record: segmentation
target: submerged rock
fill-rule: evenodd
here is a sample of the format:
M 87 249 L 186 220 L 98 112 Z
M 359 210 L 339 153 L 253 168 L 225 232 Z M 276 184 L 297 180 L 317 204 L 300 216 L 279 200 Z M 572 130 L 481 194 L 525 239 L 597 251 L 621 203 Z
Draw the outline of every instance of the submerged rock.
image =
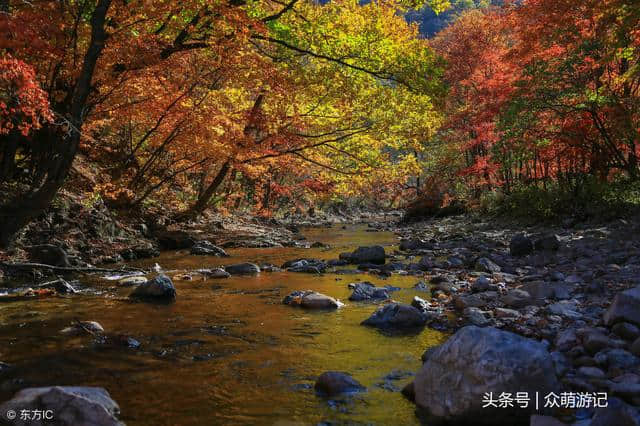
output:
M 328 371 L 321 374 L 317 379 L 314 386 L 315 390 L 321 395 L 330 397 L 340 395 L 340 394 L 361 392 L 367 389 L 357 381 L 348 373 L 333 371 Z
M 468 326 L 461 329 L 444 343 L 430 352 L 414 381 L 416 404 L 429 415 L 445 421 L 454 422 L 469 422 L 469 424 L 516 424 L 518 418 L 525 419 L 535 410 L 535 405 L 529 404 L 529 408 L 521 408 L 515 405 L 513 409 L 503 408 L 483 408 L 483 399 L 487 393 L 492 392 L 496 397 L 502 392 L 514 392 L 514 388 L 521 392 L 528 392 L 530 396 L 536 393 L 560 392 L 560 385 L 554 373 L 553 361 L 545 346 L 537 341 L 491 327 L 482 328 L 474 326 Z
M 152 299 L 164 299 L 171 300 L 176 298 L 176 290 L 170 278 L 165 275 L 159 275 L 149 281 L 141 284 L 136 287 L 130 295 L 131 298 Z
M 87 334 L 93 335 L 100 334 L 104 333 L 104 328 L 100 323 L 93 321 L 80 321 L 72 325 L 61 330 L 62 334 L 74 336 L 76 335 Z
M 223 269 L 221 268 L 214 268 L 216 269 L 208 270 L 201 270 L 195 271 L 201 273 L 207 277 L 207 278 L 220 279 L 225 278 L 229 278 L 231 274 Z
M 10 400 L 0 405 L 0 412 L 3 418 L 10 412 L 17 413 L 16 419 L 11 421 L 11 425 L 24 426 L 38 424 L 49 424 L 46 418 L 40 423 L 21 419 L 20 414 L 24 409 L 31 413 L 36 410 L 47 411 L 52 417 L 50 423 L 62 426 L 76 426 L 80 425 L 103 426 L 121 426 L 125 425 L 118 420 L 120 409 L 117 403 L 113 400 L 105 389 L 96 387 L 54 387 L 29 388 L 21 390 Z
M 285 269 L 290 272 L 305 273 L 314 273 L 319 274 L 324 273 L 328 265 L 323 261 L 316 259 L 297 259 L 285 262 L 282 266 L 282 269 Z
M 397 303 L 389 303 L 377 309 L 368 319 L 364 320 L 361 324 L 382 329 L 398 330 L 409 329 L 414 329 L 422 327 L 427 323 L 427 317 L 421 311 L 414 307 L 409 305 Z
M 294 306 L 299 306 L 308 309 L 336 309 L 343 305 L 340 302 L 333 298 L 310 290 L 304 291 L 295 291 L 288 295 L 283 300 L 283 304 Z

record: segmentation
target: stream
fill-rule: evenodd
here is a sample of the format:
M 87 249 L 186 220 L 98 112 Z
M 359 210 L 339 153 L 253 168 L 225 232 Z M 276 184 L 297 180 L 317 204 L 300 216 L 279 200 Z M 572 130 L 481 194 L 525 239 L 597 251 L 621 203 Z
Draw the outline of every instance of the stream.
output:
M 93 289 L 83 294 L 0 304 L 0 359 L 16 367 L 0 376 L 0 396 L 6 400 L 18 389 L 29 386 L 71 385 L 104 387 L 119 404 L 122 412 L 121 419 L 129 425 L 254 424 L 316 424 L 321 422 L 359 424 L 420 424 L 414 413 L 415 406 L 398 392 L 420 367 L 420 357 L 427 348 L 442 342 L 447 335 L 427 328 L 417 335 L 390 336 L 359 324 L 377 308 L 377 303 L 349 302 L 348 282 L 366 281 L 400 287 L 391 297 L 395 300 L 409 304 L 415 295 L 425 298 L 429 295 L 412 289 L 419 277 L 394 275 L 386 279 L 364 273 L 318 275 L 284 272 L 264 272 L 256 276 L 235 276 L 225 279 L 205 279 L 198 274 L 191 280 L 176 279 L 182 272 L 242 262 L 281 264 L 288 260 L 301 257 L 331 259 L 360 245 L 382 244 L 388 254 L 397 248 L 395 234 L 388 232 L 368 232 L 365 225 L 348 225 L 345 230 L 340 227 L 302 229 L 307 240 L 325 242 L 331 248 L 247 248 L 229 249 L 230 258 L 189 255 L 188 251 L 162 253 L 161 257 L 131 263 L 148 269 L 157 262 L 174 281 L 178 293 L 176 301 L 170 304 L 136 303 L 124 300 L 132 288 L 113 288 L 116 282 L 94 277 L 81 277 L 81 283 Z M 317 396 L 312 388 L 316 377 L 326 370 L 346 371 L 368 388 L 364 393 L 331 400 Z M 332 312 L 312 312 L 281 304 L 282 298 L 292 291 L 310 289 L 342 300 L 347 306 Z M 89 335 L 72 337 L 61 334 L 60 330 L 70 325 L 75 319 L 99 322 L 109 334 L 128 336 L 141 344 L 137 348 L 101 343 Z

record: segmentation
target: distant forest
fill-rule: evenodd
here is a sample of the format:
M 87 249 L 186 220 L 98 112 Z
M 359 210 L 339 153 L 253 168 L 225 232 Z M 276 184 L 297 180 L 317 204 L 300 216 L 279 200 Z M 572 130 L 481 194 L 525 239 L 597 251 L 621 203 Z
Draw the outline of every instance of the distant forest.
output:
M 503 0 L 460 0 L 453 2 L 453 7 L 443 13 L 437 14 L 428 5 L 420 10 L 407 13 L 406 17 L 409 22 L 415 22 L 419 23 L 420 33 L 428 38 L 432 37 L 442 29 L 449 25 L 454 19 L 458 15 L 463 11 L 474 8 L 483 8 L 492 5 L 498 5 L 503 3 Z

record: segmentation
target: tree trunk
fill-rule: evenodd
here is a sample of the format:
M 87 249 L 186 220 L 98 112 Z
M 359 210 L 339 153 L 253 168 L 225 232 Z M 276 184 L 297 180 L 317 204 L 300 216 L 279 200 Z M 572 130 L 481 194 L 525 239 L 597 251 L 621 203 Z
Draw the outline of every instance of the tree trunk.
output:
M 231 161 L 227 160 L 221 167 L 217 174 L 207 188 L 201 194 L 195 204 L 186 211 L 178 215 L 179 220 L 194 218 L 202 214 L 206 209 L 210 201 L 228 174 L 231 169 Z

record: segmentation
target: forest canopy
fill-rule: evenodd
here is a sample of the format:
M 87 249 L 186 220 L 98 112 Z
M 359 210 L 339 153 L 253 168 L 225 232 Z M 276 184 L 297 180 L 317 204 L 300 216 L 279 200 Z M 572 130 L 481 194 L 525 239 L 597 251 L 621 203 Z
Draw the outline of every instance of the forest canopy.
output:
M 298 208 L 355 200 L 376 208 L 401 207 L 417 196 L 439 207 L 449 199 L 476 198 L 488 192 L 510 193 L 522 186 L 543 187 L 558 185 L 575 188 L 587 178 L 603 182 L 638 178 L 639 4 L 626 0 L 572 2 L 567 0 L 483 1 L 377 1 L 335 0 L 319 3 L 307 0 L 153 1 L 2 1 L 0 7 L 0 213 L 3 223 L 0 245 L 7 246 L 18 231 L 47 208 L 73 172 L 91 170 L 92 178 L 79 187 L 89 200 L 99 198 L 114 207 L 133 210 L 169 208 L 177 219 L 193 219 L 211 207 L 223 212 L 243 210 L 266 215 Z M 424 38 L 414 18 L 420 8 L 445 15 L 452 22 L 432 39 Z

